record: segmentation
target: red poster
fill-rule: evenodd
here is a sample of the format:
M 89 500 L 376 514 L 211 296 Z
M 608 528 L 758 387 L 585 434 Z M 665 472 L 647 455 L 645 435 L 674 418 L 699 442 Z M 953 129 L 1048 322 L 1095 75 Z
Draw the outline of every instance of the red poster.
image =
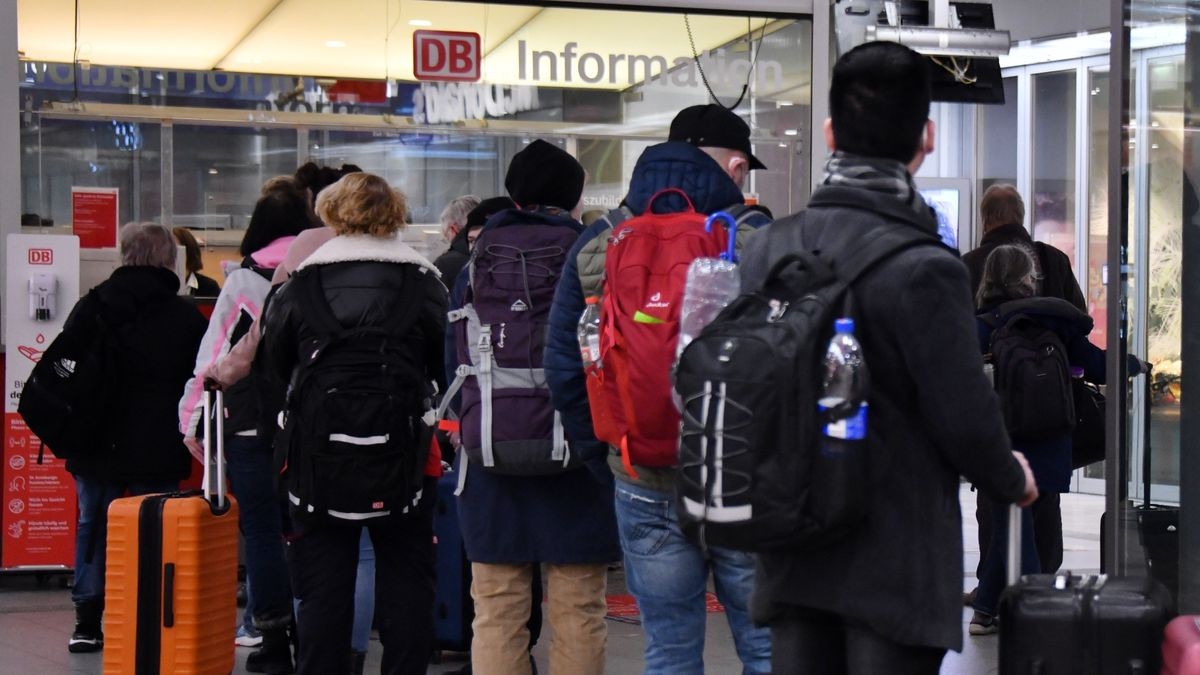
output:
M 117 244 L 118 214 L 118 190 L 114 188 L 86 188 L 72 187 L 72 219 L 73 233 L 79 237 L 80 247 L 85 249 L 114 248 Z
M 39 442 L 18 413 L 5 413 L 3 468 L 3 538 L 1 568 L 27 566 L 58 566 L 73 567 L 76 518 L 76 498 L 74 481 L 65 469 L 65 463 L 46 450 L 42 464 L 38 464 Z

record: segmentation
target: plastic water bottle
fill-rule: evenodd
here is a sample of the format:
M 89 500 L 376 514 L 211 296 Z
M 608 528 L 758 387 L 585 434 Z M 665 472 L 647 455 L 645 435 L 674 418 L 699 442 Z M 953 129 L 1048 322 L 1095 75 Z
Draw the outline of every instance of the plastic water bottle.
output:
M 823 422 L 823 452 L 832 453 L 848 450 L 847 444 L 865 440 L 867 432 L 866 369 L 861 346 L 854 335 L 854 320 L 842 317 L 835 322 L 835 334 L 828 347 L 824 361 L 823 389 L 818 402 L 820 417 Z M 847 408 L 847 401 L 852 407 Z
M 601 367 L 600 340 L 600 298 L 596 296 L 586 298 L 587 305 L 579 320 L 577 331 L 577 336 L 580 346 L 583 365 L 585 369 Z
M 833 528 L 854 525 L 866 515 L 869 505 L 864 486 L 870 471 L 866 442 L 867 432 L 867 372 L 861 346 L 854 335 L 854 320 L 843 317 L 835 322 L 835 334 L 829 344 L 824 361 L 823 389 L 818 400 L 818 418 L 822 426 L 819 441 L 819 451 L 814 458 L 810 507 L 815 518 L 826 526 Z

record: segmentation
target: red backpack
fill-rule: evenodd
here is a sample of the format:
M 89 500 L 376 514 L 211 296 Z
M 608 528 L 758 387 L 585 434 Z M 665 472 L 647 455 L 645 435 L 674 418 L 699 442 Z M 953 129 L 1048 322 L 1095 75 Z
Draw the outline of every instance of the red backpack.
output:
M 678 341 L 680 312 L 688 268 L 697 257 L 716 257 L 724 250 L 728 237 L 721 227 L 705 233 L 705 215 L 697 212 L 683 190 L 672 188 L 655 193 L 644 213 L 617 224 L 607 246 L 601 310 L 601 368 L 588 370 L 589 398 L 597 438 L 621 449 L 622 460 L 629 475 L 636 476 L 633 466 L 670 467 L 676 465 L 680 415 L 672 399 L 670 374 Z M 656 214 L 651 208 L 655 200 L 669 192 L 682 196 L 688 207 L 683 212 Z

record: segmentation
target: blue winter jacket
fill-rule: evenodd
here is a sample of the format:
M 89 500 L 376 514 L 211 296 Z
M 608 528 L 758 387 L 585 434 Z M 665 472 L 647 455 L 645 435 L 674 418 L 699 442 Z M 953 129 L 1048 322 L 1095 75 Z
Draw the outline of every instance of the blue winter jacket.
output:
M 512 476 L 489 473 L 473 463 L 468 468 L 464 488 L 458 499 L 460 524 L 469 559 L 474 562 L 498 564 L 544 563 L 559 564 L 607 563 L 620 559 L 613 502 L 612 477 L 596 469 L 604 467 L 606 449 L 595 441 L 578 443 L 571 439 L 571 453 L 580 454 L 591 470 L 580 468 L 561 474 L 545 476 Z M 545 212 L 512 209 L 497 213 L 488 220 L 484 231 L 511 225 L 542 222 L 547 226 L 566 226 L 580 232 L 582 225 L 573 219 Z M 469 266 L 463 269 L 455 283 L 450 302 L 452 309 L 460 308 L 469 279 Z M 447 367 L 450 378 L 459 365 L 453 336 L 458 326 L 452 325 L 447 331 Z M 455 475 L 463 471 L 464 453 L 458 453 Z
M 601 219 L 584 231 L 570 252 L 557 288 L 549 318 L 550 330 L 544 354 L 544 366 L 554 406 L 561 414 L 567 438 L 575 444 L 592 444 L 604 448 L 595 438 L 588 403 L 585 378 L 576 333 L 579 318 L 585 307 L 583 275 L 595 275 L 603 265 L 603 249 L 594 241 L 611 227 L 609 219 Z M 643 214 L 654 194 L 668 188 L 682 189 L 698 212 L 709 213 L 744 203 L 741 190 L 711 157 L 692 145 L 680 142 L 665 142 L 646 149 L 638 159 L 623 207 L 633 214 Z M 680 212 L 686 207 L 683 198 L 676 194 L 667 194 L 654 201 L 654 212 Z M 585 248 L 595 251 L 588 262 L 591 270 L 580 270 L 580 258 L 590 258 Z M 758 227 L 771 222 L 767 214 L 754 214 L 762 216 L 751 226 Z M 609 469 L 592 463 L 588 467 L 608 473 Z M 639 474 L 649 476 L 655 472 L 639 470 Z

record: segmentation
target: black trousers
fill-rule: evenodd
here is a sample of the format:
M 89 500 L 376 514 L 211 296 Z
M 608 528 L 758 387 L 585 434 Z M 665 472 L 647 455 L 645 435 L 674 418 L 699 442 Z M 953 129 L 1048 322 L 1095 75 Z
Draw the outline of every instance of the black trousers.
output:
M 300 603 L 297 620 L 298 640 L 297 672 L 301 675 L 327 675 L 348 672 L 355 586 L 361 528 L 367 527 L 376 555 L 376 616 L 383 652 L 381 672 L 385 675 L 415 675 L 425 673 L 433 644 L 433 613 L 435 586 L 435 565 L 431 504 L 437 485 L 427 480 L 422 503 L 412 514 L 369 520 L 361 524 L 307 520 L 293 512 L 293 531 L 288 543 L 288 560 L 294 592 Z
M 1064 551 L 1061 508 L 1061 495 L 1057 493 L 1042 493 L 1031 507 L 1034 524 L 1034 539 L 1036 543 L 1041 573 L 1052 574 L 1062 566 Z M 999 505 L 980 490 L 976 490 L 977 503 L 976 516 L 978 527 L 980 554 L 980 560 L 975 578 L 981 579 L 991 541 L 992 529 L 992 509 L 1007 507 Z
M 867 628 L 832 613 L 795 607 L 782 617 L 771 622 L 772 673 L 779 675 L 874 675 L 881 673 L 892 675 L 938 675 L 945 653 L 944 649 L 903 645 L 890 641 Z

